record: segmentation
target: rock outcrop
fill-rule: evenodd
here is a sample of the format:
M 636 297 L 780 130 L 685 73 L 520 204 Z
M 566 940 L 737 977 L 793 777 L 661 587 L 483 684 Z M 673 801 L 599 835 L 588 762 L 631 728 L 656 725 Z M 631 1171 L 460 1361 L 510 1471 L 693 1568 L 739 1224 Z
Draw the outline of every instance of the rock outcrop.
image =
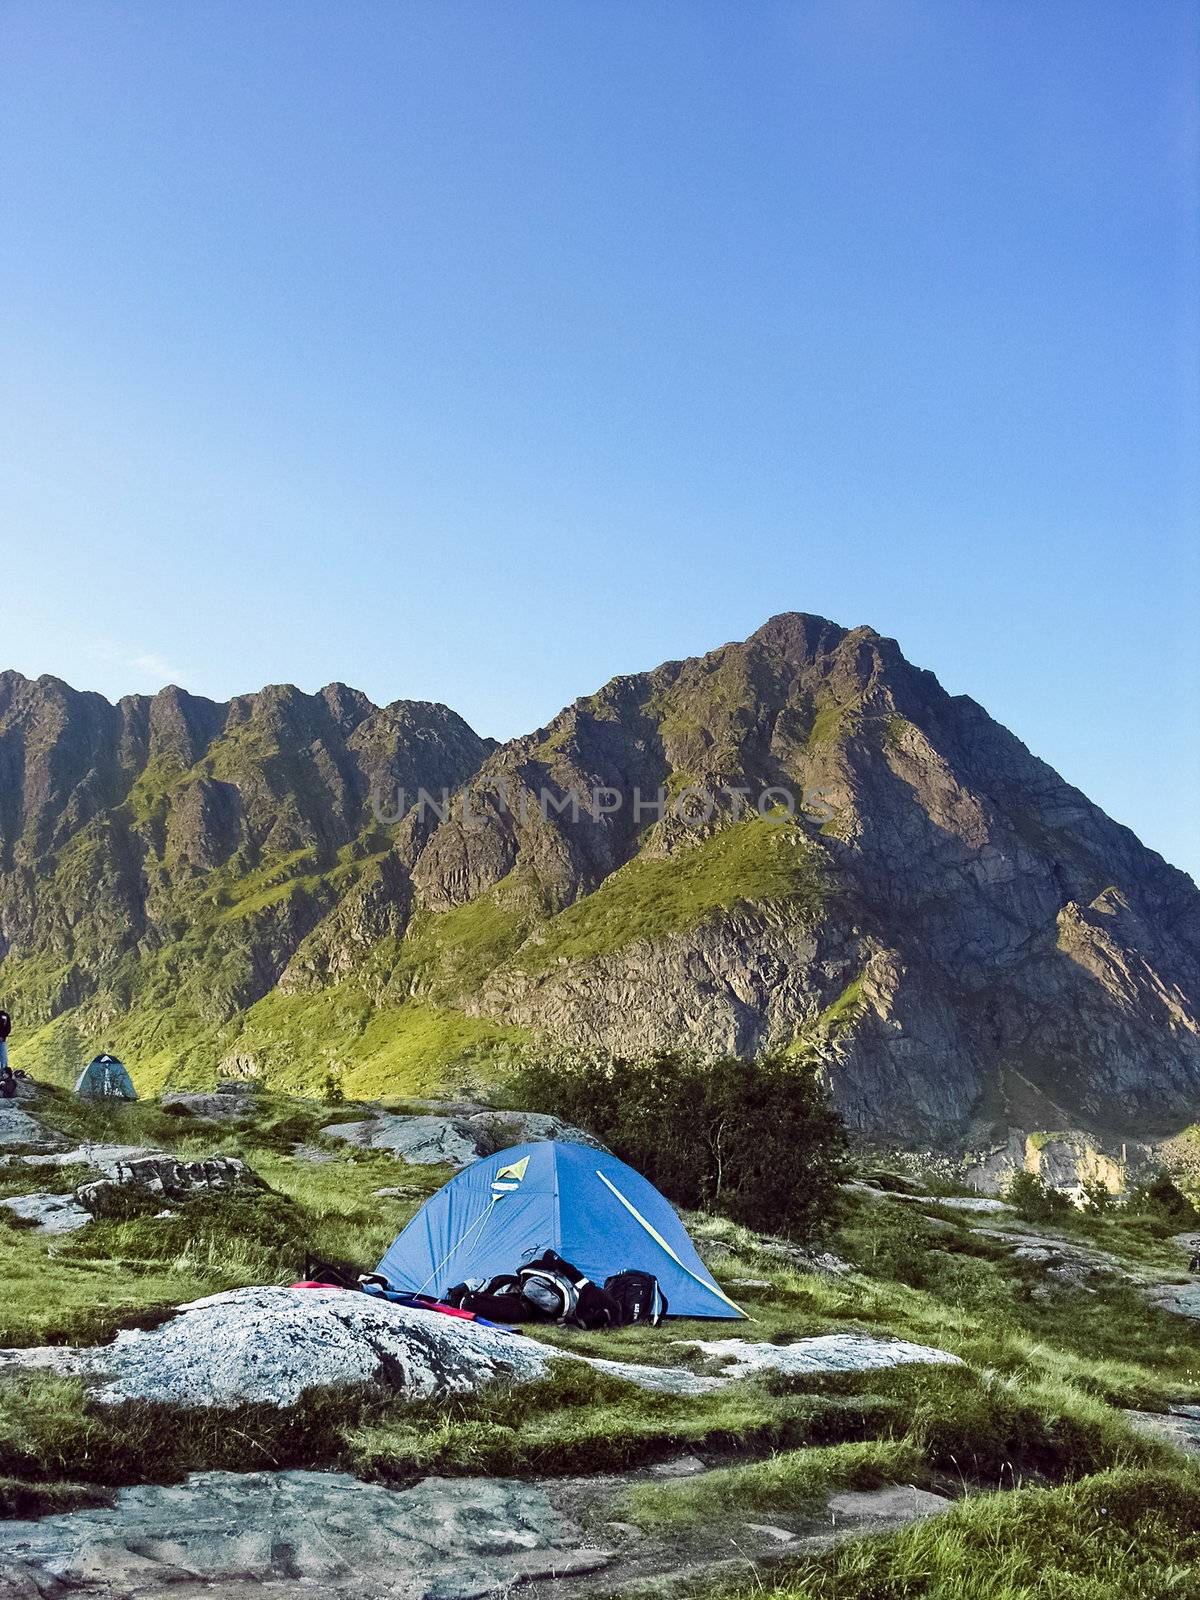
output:
M 412 1165 L 446 1164 L 460 1170 L 482 1156 L 523 1143 L 547 1139 L 604 1148 L 594 1137 L 552 1116 L 538 1113 L 500 1112 L 486 1108 L 466 1106 L 441 1115 L 426 1113 L 411 1115 L 379 1112 L 364 1120 L 335 1124 L 326 1129 L 327 1136 L 361 1148 L 385 1149 Z
M 0 1205 L 20 1223 L 39 1233 L 60 1234 L 77 1231 L 92 1221 L 92 1212 L 79 1203 L 74 1196 L 52 1193 L 31 1193 L 0 1199 Z
M 262 1189 L 262 1179 L 239 1157 L 215 1156 L 193 1160 L 140 1146 L 91 1144 L 60 1151 L 7 1156 L 0 1161 L 29 1169 L 85 1168 L 96 1175 L 77 1185 L 73 1195 L 27 1194 L 4 1202 L 12 1212 L 46 1232 L 72 1231 L 96 1217 L 126 1214 L 130 1201 L 179 1202 L 204 1194 L 240 1188 Z
M 351 1291 L 266 1287 L 231 1291 L 188 1304 L 157 1328 L 121 1332 L 111 1345 L 60 1351 L 48 1364 L 61 1373 L 83 1375 L 95 1384 L 96 1398 L 109 1404 L 131 1399 L 167 1401 L 185 1406 L 294 1405 L 308 1388 L 376 1383 L 416 1399 L 472 1392 L 499 1378 L 531 1381 L 545 1374 L 554 1352 L 520 1336 L 431 1313 L 412 1311 Z M 23 1365 L 39 1356 L 18 1351 L 3 1353 L 10 1365 Z
M 61 1142 L 48 1137 L 45 1129 L 16 1100 L 0 1099 L 0 1149 L 42 1150 L 49 1143 Z
M 788 1374 L 885 1369 L 908 1364 L 961 1365 L 958 1356 L 899 1339 L 891 1339 L 848 1333 L 839 1333 L 803 1339 L 784 1345 L 752 1342 L 736 1338 L 709 1340 L 690 1339 L 682 1342 L 721 1364 L 724 1376 L 731 1378 L 754 1377 L 770 1370 Z
M 113 1162 L 108 1175 L 77 1187 L 74 1198 L 91 1214 L 96 1217 L 117 1214 L 130 1197 L 159 1198 L 172 1201 L 188 1200 L 201 1193 L 222 1192 L 237 1188 L 262 1188 L 262 1182 L 244 1160 L 234 1157 L 211 1157 L 189 1161 L 164 1153 L 148 1152 Z
M 363 1483 L 342 1473 L 194 1473 L 183 1485 L 122 1488 L 113 1506 L 0 1525 L 0 1595 L 40 1600 L 59 1593 L 156 1594 L 205 1584 L 205 1593 L 253 1591 L 334 1594 L 385 1596 L 400 1600 L 470 1600 L 508 1595 L 519 1582 L 596 1571 L 611 1559 L 552 1505 L 542 1487 L 512 1479 L 428 1478 L 401 1491 Z
M 540 1343 L 519 1333 L 386 1302 L 354 1291 L 265 1287 L 230 1291 L 193 1302 L 153 1329 L 121 1331 L 110 1345 L 83 1348 L 49 1347 L 0 1351 L 0 1369 L 34 1368 L 87 1379 L 97 1399 L 107 1404 L 136 1399 L 209 1407 L 261 1403 L 282 1407 L 293 1405 L 310 1389 L 374 1383 L 414 1400 L 473 1393 L 497 1381 L 532 1382 L 546 1375 L 555 1360 L 576 1360 L 649 1390 L 678 1395 L 705 1394 L 751 1372 L 859 1370 L 914 1362 L 955 1363 L 955 1356 L 902 1341 L 863 1335 L 832 1335 L 781 1346 L 743 1341 L 679 1341 L 726 1365 L 710 1373 L 582 1356 Z
M 1088 1186 L 1098 1185 L 1117 1195 L 1125 1191 L 1131 1173 L 1150 1165 L 1150 1151 L 1140 1143 L 1121 1142 L 1112 1155 L 1100 1148 L 1096 1139 L 1078 1130 L 1027 1133 L 1011 1128 L 1005 1141 L 967 1158 L 962 1174 L 966 1182 L 983 1193 L 995 1196 L 1003 1194 L 1017 1171 L 1029 1171 L 1048 1185 L 1078 1200 Z

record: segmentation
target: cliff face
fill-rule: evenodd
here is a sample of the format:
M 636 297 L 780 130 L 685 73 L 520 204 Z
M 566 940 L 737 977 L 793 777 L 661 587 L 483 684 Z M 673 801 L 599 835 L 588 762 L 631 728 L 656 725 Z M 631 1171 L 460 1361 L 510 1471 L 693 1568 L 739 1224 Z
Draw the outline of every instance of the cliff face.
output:
M 968 698 L 948 696 L 932 676 L 909 665 L 893 641 L 805 616 L 779 616 L 746 642 L 636 678 L 623 678 L 564 712 L 549 728 L 497 751 L 471 786 L 473 827 L 450 821 L 433 835 L 415 867 L 420 901 L 438 909 L 535 885 L 550 919 L 486 978 L 475 1007 L 582 1044 L 627 1050 L 688 1040 L 712 1049 L 798 1048 L 823 1056 L 837 1099 L 855 1124 L 883 1131 L 936 1135 L 1009 1114 L 1041 1126 L 1050 1116 L 1117 1128 L 1164 1126 L 1194 1116 L 1200 1093 L 1200 898 L 1193 884 L 1087 801 Z M 637 833 L 629 807 L 601 821 L 490 811 L 488 789 L 500 775 L 517 796 L 550 788 L 617 789 L 783 790 L 798 799 L 796 824 L 732 819 L 727 799 L 707 826 L 687 827 L 672 815 Z
M 180 984 L 195 1015 L 219 1031 L 203 1048 L 298 1083 L 330 1068 L 405 1089 L 414 1056 L 460 1066 L 547 1040 L 624 1052 L 687 1042 L 705 1051 L 787 1049 L 819 1058 L 850 1121 L 885 1134 L 944 1139 L 1006 1123 L 1162 1132 L 1195 1119 L 1200 1099 L 1200 893 L 964 697 L 952 697 L 879 634 L 792 613 L 774 619 L 745 643 L 612 682 L 535 733 L 491 751 L 444 708 L 403 705 L 381 712 L 342 687 L 310 698 L 279 688 L 220 707 L 174 692 L 113 706 L 50 681 L 0 677 L 0 914 L 7 986 L 45 1020 L 70 1011 L 82 1026 L 104 992 L 143 1016 L 178 1013 Z M 366 802 L 372 784 L 385 792 L 463 786 L 443 820 L 428 804 L 381 829 Z

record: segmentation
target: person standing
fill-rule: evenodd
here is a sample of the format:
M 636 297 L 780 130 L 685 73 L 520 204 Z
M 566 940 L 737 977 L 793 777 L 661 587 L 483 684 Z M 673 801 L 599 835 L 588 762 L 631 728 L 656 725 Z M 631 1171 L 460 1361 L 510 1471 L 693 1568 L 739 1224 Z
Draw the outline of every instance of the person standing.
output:
M 16 1079 L 9 1066 L 8 1059 L 7 1042 L 11 1029 L 11 1017 L 7 1011 L 0 1009 L 0 1097 L 7 1099 L 15 1098 L 17 1086 Z

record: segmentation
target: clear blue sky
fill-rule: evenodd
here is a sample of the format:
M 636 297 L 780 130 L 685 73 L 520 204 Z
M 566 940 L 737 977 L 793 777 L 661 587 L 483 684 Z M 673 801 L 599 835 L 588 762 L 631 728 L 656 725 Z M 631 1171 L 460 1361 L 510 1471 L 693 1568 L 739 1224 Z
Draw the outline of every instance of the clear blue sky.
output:
M 6 0 L 0 11 L 0 659 L 115 695 L 172 680 L 219 698 L 273 681 L 356 683 L 376 698 L 438 697 L 498 737 L 525 731 L 611 676 L 743 637 L 773 612 L 801 608 L 896 635 L 911 658 L 977 699 L 1150 844 L 1200 874 L 1200 566 L 1198 539 L 1198 18 L 1191 0 L 789 0 L 788 4 L 674 0 L 324 0 Z

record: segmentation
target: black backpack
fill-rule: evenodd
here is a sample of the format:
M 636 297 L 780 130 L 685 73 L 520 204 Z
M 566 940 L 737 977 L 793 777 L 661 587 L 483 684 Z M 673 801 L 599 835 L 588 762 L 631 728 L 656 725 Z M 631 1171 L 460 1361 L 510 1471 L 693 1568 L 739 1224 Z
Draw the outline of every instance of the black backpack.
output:
M 619 1307 L 619 1326 L 645 1323 L 655 1327 L 668 1313 L 668 1302 L 655 1277 L 649 1273 L 635 1269 L 628 1269 L 609 1277 L 603 1287 Z

